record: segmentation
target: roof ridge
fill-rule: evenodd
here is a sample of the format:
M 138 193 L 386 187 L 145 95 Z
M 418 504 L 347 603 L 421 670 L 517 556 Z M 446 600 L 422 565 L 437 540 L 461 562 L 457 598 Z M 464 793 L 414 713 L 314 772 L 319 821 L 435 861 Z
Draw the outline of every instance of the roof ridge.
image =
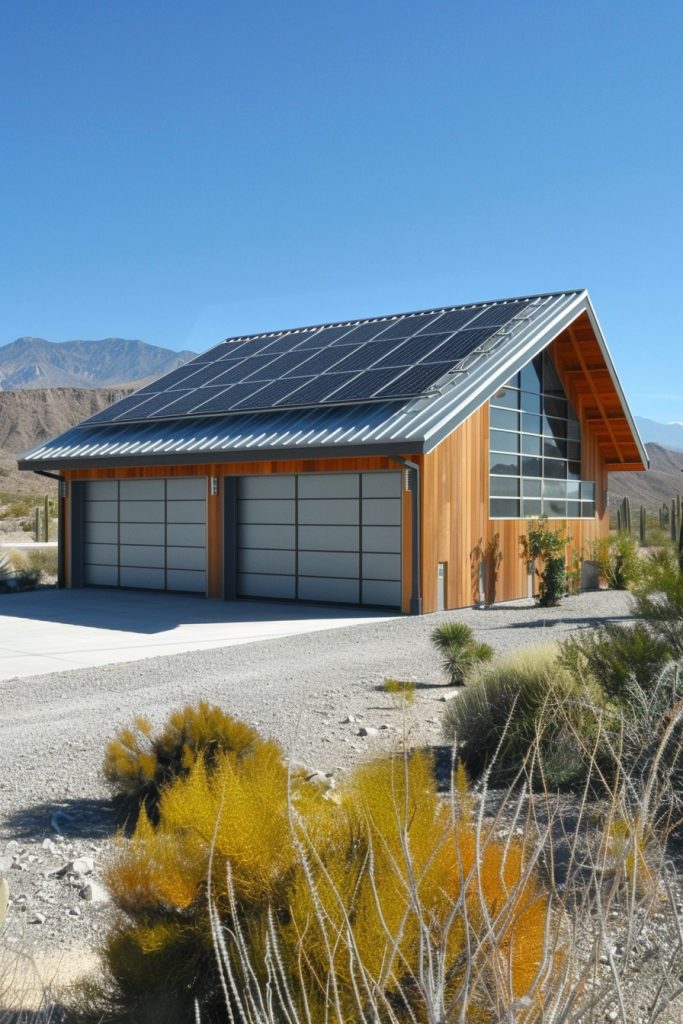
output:
M 331 321 L 317 324 L 286 328 L 252 334 L 229 336 L 217 344 L 247 341 L 274 337 L 286 334 L 305 333 L 326 328 L 347 326 L 352 327 L 368 324 L 401 319 L 407 317 L 430 314 L 439 314 L 468 309 L 473 309 L 523 301 L 529 302 L 533 300 L 582 294 L 587 289 L 579 288 L 520 296 L 514 296 L 498 299 L 479 301 L 443 307 L 433 307 L 370 317 Z

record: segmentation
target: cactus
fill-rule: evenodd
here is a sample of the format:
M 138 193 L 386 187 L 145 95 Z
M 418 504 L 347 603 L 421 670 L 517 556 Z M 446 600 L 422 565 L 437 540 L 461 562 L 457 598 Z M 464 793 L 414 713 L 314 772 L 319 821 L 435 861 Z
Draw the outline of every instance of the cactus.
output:
M 620 535 L 623 527 L 622 518 L 623 520 L 622 512 L 622 508 L 617 508 L 616 516 L 617 518 L 617 531 Z
M 683 573 L 683 522 L 680 528 L 680 533 L 678 543 L 678 554 L 679 566 L 682 573 Z
M 632 531 L 630 499 L 626 495 L 623 500 L 624 514 L 624 526 L 626 531 L 630 536 Z
M 9 899 L 9 888 L 7 880 L 1 877 L 0 878 L 0 929 L 2 926 L 6 916 Z
M 646 512 L 645 508 L 642 504 L 640 507 L 639 520 L 639 533 L 640 545 L 645 548 L 646 545 L 647 535 L 647 529 Z
M 676 523 L 676 504 L 675 500 L 672 500 L 671 505 L 670 522 L 670 526 L 671 538 L 675 544 L 678 540 L 678 535 Z
M 45 493 L 44 498 L 43 525 L 43 538 L 44 542 L 49 542 L 49 495 Z

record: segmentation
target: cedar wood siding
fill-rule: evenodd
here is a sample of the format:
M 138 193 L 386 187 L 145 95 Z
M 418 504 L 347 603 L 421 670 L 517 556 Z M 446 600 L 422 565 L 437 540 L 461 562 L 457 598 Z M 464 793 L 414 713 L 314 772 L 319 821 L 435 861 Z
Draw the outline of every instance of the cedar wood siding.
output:
M 446 607 L 457 608 L 472 605 L 479 597 L 479 566 L 482 555 L 498 534 L 500 560 L 495 578 L 491 568 L 491 557 L 487 563 L 487 600 L 507 601 L 527 597 L 527 571 L 520 555 L 520 539 L 527 531 L 526 519 L 490 520 L 488 513 L 489 487 L 489 406 L 487 401 L 422 460 L 421 520 L 422 524 L 422 592 L 424 612 L 436 611 L 438 562 L 447 562 Z M 609 523 L 606 505 L 607 469 L 597 436 L 585 414 L 583 404 L 556 357 L 555 342 L 550 350 L 558 371 L 581 424 L 582 458 L 582 479 L 596 481 L 596 516 L 592 519 L 548 520 L 551 528 L 563 528 L 572 539 L 568 549 L 568 560 L 575 549 L 587 556 L 591 540 L 609 534 Z

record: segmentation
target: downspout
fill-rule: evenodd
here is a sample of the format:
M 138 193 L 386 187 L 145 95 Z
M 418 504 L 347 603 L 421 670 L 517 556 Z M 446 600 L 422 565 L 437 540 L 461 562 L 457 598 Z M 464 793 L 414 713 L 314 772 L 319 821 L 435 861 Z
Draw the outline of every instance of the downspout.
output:
M 390 455 L 389 458 L 403 466 L 408 470 L 408 481 L 411 494 L 412 529 L 411 566 L 412 579 L 411 594 L 409 609 L 411 615 L 422 615 L 422 604 L 420 578 L 421 572 L 420 525 L 420 468 L 418 464 L 400 456 Z

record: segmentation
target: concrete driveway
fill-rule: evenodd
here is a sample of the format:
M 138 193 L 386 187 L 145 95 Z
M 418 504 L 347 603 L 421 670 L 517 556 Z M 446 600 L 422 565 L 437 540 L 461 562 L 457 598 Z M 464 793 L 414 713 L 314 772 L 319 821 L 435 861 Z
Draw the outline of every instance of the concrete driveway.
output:
M 245 644 L 284 636 L 385 620 L 396 616 L 389 612 L 366 611 L 362 609 L 259 601 L 224 602 L 186 594 L 87 589 L 67 590 L 45 590 L 0 596 L 0 680 L 113 663 L 203 649 Z

